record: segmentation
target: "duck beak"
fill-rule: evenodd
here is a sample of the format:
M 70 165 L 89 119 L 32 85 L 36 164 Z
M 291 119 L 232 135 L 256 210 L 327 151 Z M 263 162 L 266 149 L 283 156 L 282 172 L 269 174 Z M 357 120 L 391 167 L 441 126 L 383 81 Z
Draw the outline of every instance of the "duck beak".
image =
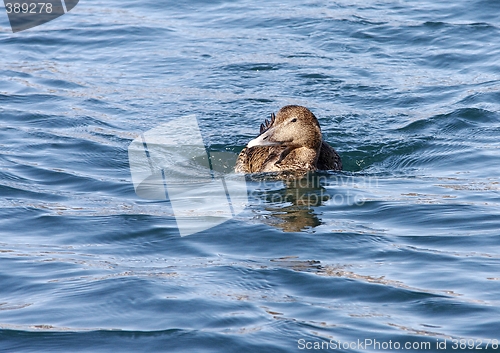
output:
M 257 146 L 270 146 L 281 145 L 282 143 L 283 142 L 276 141 L 273 139 L 273 135 L 275 130 L 275 128 L 271 128 L 256 138 L 252 140 L 247 144 L 247 148 L 249 148 Z

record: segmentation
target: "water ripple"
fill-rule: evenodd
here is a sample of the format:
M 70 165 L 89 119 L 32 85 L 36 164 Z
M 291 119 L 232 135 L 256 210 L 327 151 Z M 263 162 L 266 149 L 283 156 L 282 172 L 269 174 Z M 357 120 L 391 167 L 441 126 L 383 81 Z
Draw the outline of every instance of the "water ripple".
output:
M 2 297 L 0 301 L 0 346 L 7 351 L 102 351 L 291 352 L 300 350 L 299 340 L 323 343 L 372 339 L 380 341 L 432 343 L 463 339 L 490 341 L 499 333 L 500 250 L 498 244 L 500 190 L 499 169 L 499 2 L 493 0 L 447 3 L 424 1 L 414 3 L 340 0 L 333 3 L 317 0 L 257 3 L 244 0 L 230 2 L 200 0 L 167 4 L 111 1 L 79 5 L 69 14 L 34 29 L 12 35 L 5 15 L 0 20 L 0 42 L 5 53 L 0 58 L 0 241 Z M 314 173 L 292 184 L 263 175 L 247 180 L 249 206 L 232 220 L 188 237 L 180 237 L 173 210 L 168 201 L 140 199 L 134 192 L 127 155 L 128 144 L 140 134 L 170 120 L 196 114 L 208 149 L 235 155 L 255 136 L 262 121 L 285 104 L 306 104 L 319 119 L 325 139 L 341 153 L 345 171 Z

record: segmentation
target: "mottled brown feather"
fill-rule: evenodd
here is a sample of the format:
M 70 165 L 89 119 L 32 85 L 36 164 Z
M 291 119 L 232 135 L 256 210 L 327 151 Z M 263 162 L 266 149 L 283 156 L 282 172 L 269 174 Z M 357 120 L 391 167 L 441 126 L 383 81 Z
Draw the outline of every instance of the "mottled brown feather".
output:
M 321 143 L 305 143 L 310 147 L 293 145 L 289 146 L 285 144 L 273 146 L 255 146 L 250 148 L 246 147 L 241 151 L 236 162 L 235 171 L 239 173 L 253 173 L 267 171 L 303 171 L 326 170 L 342 170 L 342 165 L 341 158 L 335 150 L 325 141 L 321 140 Z M 315 129 L 319 129 L 319 124 L 315 116 L 306 108 L 298 106 L 285 106 L 277 113 L 282 122 L 290 116 L 296 116 L 307 121 L 309 118 L 312 124 L 317 124 Z M 270 121 L 266 120 L 260 127 L 260 136 L 270 129 L 271 127 L 280 128 L 280 123 L 277 123 L 276 115 L 272 114 Z M 316 135 L 316 140 L 321 138 L 321 132 Z M 318 146 L 313 149 L 309 146 Z

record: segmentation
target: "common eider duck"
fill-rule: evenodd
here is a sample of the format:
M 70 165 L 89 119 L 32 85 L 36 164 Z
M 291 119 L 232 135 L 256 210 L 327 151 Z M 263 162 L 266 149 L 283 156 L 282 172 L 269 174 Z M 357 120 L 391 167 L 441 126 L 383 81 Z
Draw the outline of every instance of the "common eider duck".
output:
M 275 172 L 304 172 L 320 170 L 342 170 L 342 164 L 340 156 L 329 144 L 323 141 L 319 122 L 313 113 L 303 106 L 289 105 L 280 109 L 276 115 L 272 114 L 269 122 L 267 118 L 260 128 L 260 135 L 249 142 L 239 155 L 235 167 L 235 172 L 240 173 Z

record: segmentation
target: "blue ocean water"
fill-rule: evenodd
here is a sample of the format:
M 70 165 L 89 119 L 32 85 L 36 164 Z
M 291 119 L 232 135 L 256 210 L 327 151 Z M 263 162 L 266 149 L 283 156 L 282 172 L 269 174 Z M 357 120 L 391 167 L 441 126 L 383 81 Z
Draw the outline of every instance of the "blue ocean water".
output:
M 224 1 L 169 1 L 81 1 L 70 13 L 41 26 L 13 35 L 6 14 L 0 16 L 0 350 L 7 352 L 154 352 L 445 351 L 499 351 L 500 309 L 500 3 L 495 0 L 461 0 L 453 2 L 388 0 Z M 260 123 L 287 103 L 308 106 L 320 120 L 325 140 L 337 149 L 344 162 L 344 172 L 320 172 L 305 184 L 295 185 L 248 180 L 250 200 L 246 210 L 230 221 L 197 234 L 181 237 L 169 202 L 140 199 L 133 190 L 127 146 L 144 131 L 186 115 L 196 115 L 208 149 L 236 154 L 257 134 Z M 299 202 L 302 195 L 314 195 L 314 202 Z

